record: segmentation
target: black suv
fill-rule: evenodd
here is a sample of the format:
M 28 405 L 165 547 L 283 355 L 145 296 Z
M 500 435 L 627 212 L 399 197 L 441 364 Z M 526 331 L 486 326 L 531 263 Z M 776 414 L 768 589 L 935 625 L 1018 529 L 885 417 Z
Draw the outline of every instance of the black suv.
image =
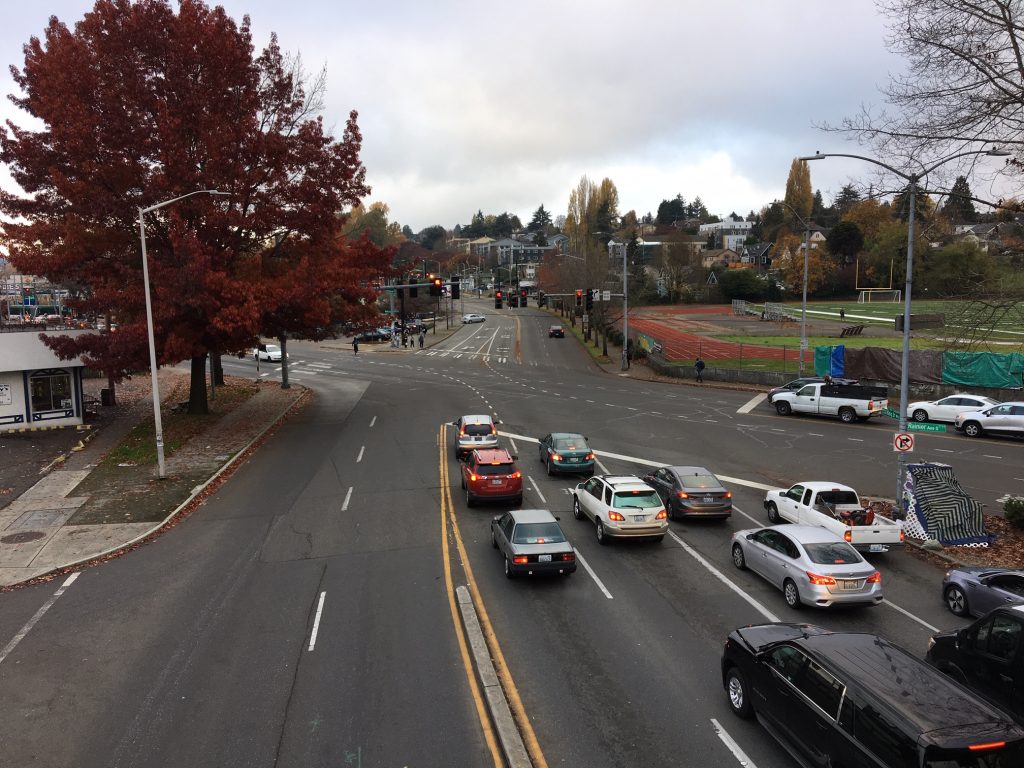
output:
M 755 716 L 801 765 L 886 766 L 894 768 L 1002 768 L 1024 765 L 1024 729 L 1005 713 L 908 652 L 877 635 L 833 632 L 812 625 L 779 623 L 740 628 L 729 634 L 722 658 L 722 676 L 731 709 L 742 718 Z
M 997 608 L 967 627 L 938 633 L 931 638 L 926 658 L 929 663 L 1010 711 L 1019 721 L 1024 722 L 1024 605 Z

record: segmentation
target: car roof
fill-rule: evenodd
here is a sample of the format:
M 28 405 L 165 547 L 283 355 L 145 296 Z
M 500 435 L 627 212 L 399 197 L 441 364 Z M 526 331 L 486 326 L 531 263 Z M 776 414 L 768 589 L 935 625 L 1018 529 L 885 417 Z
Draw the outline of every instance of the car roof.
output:
M 649 489 L 648 484 L 640 478 L 636 476 L 602 475 L 600 477 L 615 490 L 640 488 Z
M 558 522 L 553 514 L 547 509 L 522 509 L 518 510 L 513 510 L 509 512 L 516 524 L 525 523 Z
M 824 528 L 818 526 L 785 524 L 778 526 L 769 526 L 769 528 L 776 529 L 781 533 L 802 544 L 819 543 L 829 543 L 842 542 L 845 540 L 838 535 Z
M 834 483 L 826 481 L 805 481 L 795 483 L 791 485 L 798 485 L 802 486 L 806 489 L 810 489 L 815 491 L 828 490 L 835 490 L 857 492 L 851 487 L 838 483 Z
M 834 672 L 846 683 L 851 684 L 885 704 L 892 712 L 913 723 L 919 732 L 924 734 L 957 724 L 1008 721 L 1009 716 L 963 689 L 941 672 L 894 644 L 878 636 L 864 633 L 826 633 L 801 637 L 792 642 L 812 651 L 822 665 Z
M 558 439 L 579 439 L 583 440 L 587 439 L 580 433 L 558 432 L 551 433 L 551 437 L 553 440 Z
M 703 474 L 714 475 L 711 471 L 706 468 L 698 466 L 668 466 L 667 469 L 680 476 Z
M 488 415 L 465 415 L 461 417 L 462 423 L 473 424 L 492 424 L 492 417 Z
M 472 452 L 476 455 L 477 461 L 482 464 L 497 463 L 511 463 L 513 458 L 509 451 L 503 448 L 489 448 L 487 449 L 477 449 Z

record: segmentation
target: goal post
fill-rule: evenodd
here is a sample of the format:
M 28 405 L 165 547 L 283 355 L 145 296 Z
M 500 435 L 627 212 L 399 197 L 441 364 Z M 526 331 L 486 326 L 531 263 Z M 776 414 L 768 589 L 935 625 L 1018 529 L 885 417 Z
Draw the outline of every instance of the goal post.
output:
M 888 302 L 897 303 L 902 301 L 902 290 L 898 289 L 879 288 L 873 289 L 861 289 L 858 295 L 858 303 L 865 303 Z

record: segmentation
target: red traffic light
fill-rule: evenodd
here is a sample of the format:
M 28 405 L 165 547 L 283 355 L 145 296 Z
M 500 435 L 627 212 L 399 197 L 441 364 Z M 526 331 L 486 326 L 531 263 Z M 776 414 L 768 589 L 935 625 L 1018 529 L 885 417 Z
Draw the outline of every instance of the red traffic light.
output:
M 502 293 L 500 290 L 495 292 L 495 298 L 500 298 L 502 297 Z
M 575 292 L 576 297 L 578 298 L 582 297 L 582 293 L 583 293 L 581 289 L 577 289 Z

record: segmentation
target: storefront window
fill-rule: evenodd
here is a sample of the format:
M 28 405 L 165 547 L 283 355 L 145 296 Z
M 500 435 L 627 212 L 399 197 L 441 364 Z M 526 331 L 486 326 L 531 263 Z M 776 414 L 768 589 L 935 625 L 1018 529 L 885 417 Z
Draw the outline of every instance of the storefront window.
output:
M 71 374 L 63 370 L 46 370 L 37 372 L 31 375 L 30 380 L 32 411 L 36 413 L 47 411 L 70 409 L 73 407 L 72 380 Z

